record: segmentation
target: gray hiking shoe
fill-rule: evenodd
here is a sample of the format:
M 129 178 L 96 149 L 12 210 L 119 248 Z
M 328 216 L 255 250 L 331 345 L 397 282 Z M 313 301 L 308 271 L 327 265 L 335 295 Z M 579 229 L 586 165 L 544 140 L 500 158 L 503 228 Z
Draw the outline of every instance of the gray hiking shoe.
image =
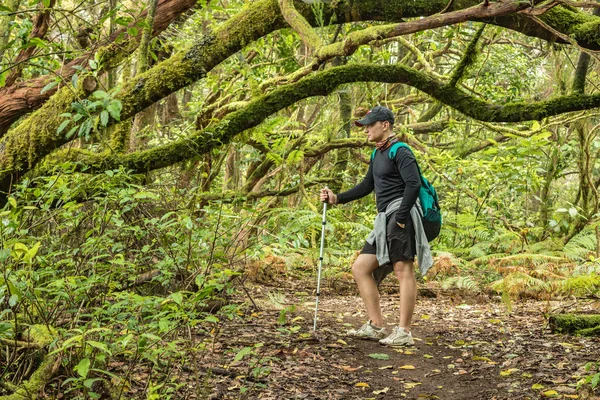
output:
M 402 328 L 397 326 L 393 328 L 393 329 L 391 334 L 387 337 L 378 341 L 382 345 L 393 347 L 412 346 L 414 345 L 414 341 L 411 333 L 407 332 Z
M 369 321 L 363 325 L 358 329 L 352 329 L 347 332 L 347 335 L 353 337 L 361 339 L 378 340 L 383 339 L 386 335 L 385 328 L 377 328 L 371 324 L 371 321 Z

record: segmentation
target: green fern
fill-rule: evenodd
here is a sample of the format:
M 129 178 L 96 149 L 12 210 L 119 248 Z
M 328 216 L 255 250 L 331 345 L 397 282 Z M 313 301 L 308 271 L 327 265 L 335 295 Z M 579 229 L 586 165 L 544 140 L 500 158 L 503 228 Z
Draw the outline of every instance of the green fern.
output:
M 480 290 L 479 284 L 470 276 L 455 276 L 445 279 L 441 284 L 442 289 L 450 289 L 454 288 L 466 290 L 473 292 L 479 292 Z
M 600 289 L 600 275 L 594 274 L 592 275 L 582 276 L 573 276 L 561 281 L 559 289 L 562 293 L 572 295 L 578 296 L 582 296 L 599 293 Z
M 574 260 L 583 261 L 589 259 L 597 250 L 597 240 L 595 232 L 588 228 L 583 231 L 574 237 L 564 246 L 563 251 L 566 256 Z

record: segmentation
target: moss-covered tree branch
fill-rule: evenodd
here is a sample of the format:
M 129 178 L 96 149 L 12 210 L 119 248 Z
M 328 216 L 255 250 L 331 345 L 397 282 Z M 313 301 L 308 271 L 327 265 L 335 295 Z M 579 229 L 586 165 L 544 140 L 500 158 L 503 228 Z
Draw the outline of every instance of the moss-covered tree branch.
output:
M 469 67 L 476 61 L 477 51 L 477 45 L 482 35 L 486 25 L 482 24 L 479 28 L 469 43 L 463 55 L 454 68 L 450 77 L 449 86 L 455 86 L 460 81 Z M 418 121 L 421 122 L 427 122 L 434 118 L 442 109 L 442 104 L 438 101 L 431 105 L 426 112 L 421 115 Z
M 548 100 L 536 102 L 516 102 L 498 105 L 471 96 L 461 89 L 440 81 L 424 73 L 402 65 L 379 66 L 366 64 L 352 64 L 316 73 L 296 83 L 285 86 L 252 101 L 244 108 L 230 114 L 214 127 L 198 132 L 190 137 L 147 150 L 126 155 L 91 154 L 82 161 L 90 172 L 116 168 L 121 165 L 128 169 L 141 172 L 162 168 L 182 161 L 192 156 L 205 153 L 214 148 L 230 142 L 238 134 L 259 124 L 270 115 L 303 99 L 314 96 L 322 96 L 332 93 L 339 85 L 354 82 L 372 81 L 390 83 L 404 83 L 420 90 L 440 101 L 475 119 L 491 122 L 515 122 L 531 120 L 537 120 L 567 112 L 595 108 L 600 106 L 600 94 L 590 95 L 567 95 Z M 26 155 L 18 152 L 17 143 L 2 141 L 0 145 L 6 145 L 5 153 L 11 154 L 12 158 L 0 158 L 0 189 L 8 190 L 11 183 L 31 169 L 32 162 Z M 39 158 L 39 152 L 31 155 Z
M 181 52 L 135 79 L 125 88 L 120 97 L 124 102 L 124 117 L 130 117 L 161 98 L 203 77 L 205 73 L 247 44 L 267 34 L 285 26 L 285 21 L 281 15 L 276 0 L 262 0 L 254 4 L 225 23 L 212 34 L 206 35 L 189 49 Z M 324 17 L 326 21 L 348 22 L 364 20 L 374 20 L 399 21 L 403 18 L 432 15 L 444 7 L 445 1 L 422 1 L 402 0 L 394 2 L 371 1 L 353 1 L 326 7 Z M 583 41 L 579 44 L 584 47 L 600 47 L 600 33 L 593 29 L 600 22 L 600 18 L 574 11 L 561 11 L 561 7 L 556 7 L 540 17 L 560 22 L 561 28 L 579 32 L 588 32 L 588 36 L 581 34 L 582 38 L 589 38 L 588 42 Z M 37 138 L 40 128 L 35 129 L 42 121 L 48 131 L 56 129 L 62 121 L 56 116 L 67 110 L 58 111 L 47 107 L 44 112 L 33 116 L 20 127 L 16 128 L 14 134 L 19 135 L 25 131 L 30 132 L 33 138 Z M 529 23 L 519 15 L 511 15 L 509 21 L 498 17 L 492 18 L 490 22 L 549 40 L 556 40 L 556 38 L 534 24 Z M 311 24 L 316 25 L 310 6 L 301 2 L 296 2 L 296 8 Z M 476 5 L 477 1 L 466 0 L 453 8 L 458 9 Z M 29 111 L 41 105 L 28 99 L 23 106 Z M 0 118 L 0 125 L 6 129 L 11 123 Z M 6 93 L 2 98 L 20 98 L 13 93 Z M 0 117 L 8 107 L 2 106 L 0 110 Z M 29 87 L 33 91 L 41 89 Z
M 212 34 L 205 36 L 190 48 L 182 51 L 132 80 L 124 88 L 119 96 L 123 106 L 121 118 L 126 119 L 163 97 L 205 76 L 206 72 L 249 43 L 285 25 L 285 21 L 280 13 L 275 0 L 262 0 L 254 4 L 225 23 Z M 58 116 L 69 108 L 70 103 L 77 99 L 70 92 L 62 91 L 52 101 L 32 115 L 0 142 L 0 190 L 9 191 L 10 183 L 17 180 L 49 153 L 67 142 L 66 137 L 56 134 L 57 127 L 64 121 Z M 476 106 L 469 114 L 491 121 L 531 119 L 564 111 L 594 107 L 594 101 L 589 97 L 575 97 L 539 104 L 543 108 L 553 108 L 533 112 L 531 104 L 513 105 L 512 109 L 529 110 L 512 116 L 494 115 L 510 108 L 502 108 L 469 98 L 465 93 L 445 87 L 437 81 L 415 72 L 407 75 L 399 80 L 414 86 L 452 105 L 458 104 L 458 110 L 466 110 L 466 106 Z M 431 14 L 445 6 L 444 2 L 407 2 L 403 0 L 391 3 L 375 1 L 351 2 L 326 9 L 326 20 L 342 21 L 372 19 L 397 20 L 404 17 Z M 311 24 L 315 23 L 311 8 L 300 1 L 295 7 Z M 380 79 L 376 76 L 356 76 L 351 80 L 346 76 L 347 82 L 370 80 L 388 82 L 388 78 Z M 600 18 L 588 15 L 578 17 L 577 21 L 587 26 Z M 463 7 L 471 4 L 467 1 L 459 3 Z M 555 6 L 548 14 L 559 8 Z
M 321 39 L 302 15 L 296 10 L 293 0 L 278 0 L 280 9 L 283 16 L 288 23 L 300 37 L 303 43 L 313 51 L 321 47 L 323 43 Z

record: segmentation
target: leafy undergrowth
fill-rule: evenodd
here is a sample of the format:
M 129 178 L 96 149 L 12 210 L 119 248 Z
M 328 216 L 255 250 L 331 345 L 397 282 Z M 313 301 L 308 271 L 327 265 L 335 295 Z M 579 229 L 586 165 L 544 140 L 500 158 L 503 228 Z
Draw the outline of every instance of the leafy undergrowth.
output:
M 588 374 L 585 364 L 596 361 L 600 351 L 600 339 L 555 335 L 549 332 L 543 313 L 560 309 L 598 311 L 599 303 L 572 303 L 529 301 L 515 303 L 510 314 L 502 303 L 445 297 L 418 299 L 413 330 L 417 345 L 407 349 L 385 348 L 375 342 L 354 340 L 344 334 L 349 327 L 362 324 L 365 320 L 360 299 L 355 296 L 340 296 L 325 292 L 321 298 L 317 334 L 312 333 L 314 299 L 299 288 L 284 290 L 279 287 L 256 286 L 249 291 L 252 306 L 243 318 L 219 323 L 214 330 L 204 353 L 172 366 L 169 376 L 173 385 L 172 398 L 251 399 L 395 399 L 399 398 L 420 399 L 533 399 L 542 398 L 587 399 L 594 396 L 591 386 L 581 383 Z M 133 370 L 135 384 L 128 388 L 125 396 L 133 398 L 143 398 L 149 393 L 148 376 L 152 374 L 151 368 Z M 387 321 L 392 325 L 398 306 L 398 295 L 385 295 L 381 300 Z M 117 362 L 109 366 L 114 374 L 123 374 Z

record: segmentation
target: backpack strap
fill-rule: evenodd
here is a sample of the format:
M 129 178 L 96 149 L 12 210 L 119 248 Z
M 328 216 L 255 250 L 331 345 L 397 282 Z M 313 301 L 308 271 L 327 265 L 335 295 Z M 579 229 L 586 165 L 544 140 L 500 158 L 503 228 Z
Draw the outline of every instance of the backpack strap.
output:
M 389 155 L 390 160 L 396 159 L 395 158 L 398 149 L 401 148 L 405 148 L 409 150 L 413 155 L 414 157 L 414 153 L 408 144 L 398 141 L 393 144 L 390 148 Z M 422 173 L 418 162 L 415 157 L 415 162 L 416 162 L 419 173 L 419 174 L 422 178 Z
M 396 155 L 398 148 L 403 147 L 408 149 L 412 154 L 412 150 L 410 148 L 406 143 L 398 141 L 399 142 L 396 142 L 390 147 L 389 156 L 390 159 L 394 159 Z
M 374 149 L 371 155 L 371 163 L 374 159 L 376 154 L 377 149 Z

